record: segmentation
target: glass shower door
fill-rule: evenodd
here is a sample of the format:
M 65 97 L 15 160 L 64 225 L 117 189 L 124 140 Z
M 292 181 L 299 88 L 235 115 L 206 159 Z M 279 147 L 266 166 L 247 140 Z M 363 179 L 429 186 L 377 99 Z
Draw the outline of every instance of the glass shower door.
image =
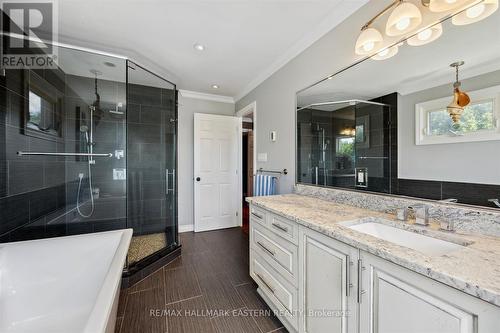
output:
M 177 191 L 177 170 L 176 148 L 177 120 L 175 93 L 175 85 L 161 78 L 128 60 L 127 65 L 127 181 L 127 200 L 128 226 L 134 228 L 134 235 L 131 242 L 128 260 L 129 266 L 135 264 L 146 265 L 160 255 L 167 252 L 177 245 L 177 213 L 176 209 Z

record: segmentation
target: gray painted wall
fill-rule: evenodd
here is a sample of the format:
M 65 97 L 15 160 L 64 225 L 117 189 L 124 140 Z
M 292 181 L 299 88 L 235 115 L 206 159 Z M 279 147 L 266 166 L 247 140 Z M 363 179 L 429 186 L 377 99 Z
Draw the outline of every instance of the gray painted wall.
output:
M 234 104 L 217 102 L 190 98 L 186 98 L 179 94 L 178 103 L 179 103 L 178 110 L 178 151 L 178 170 L 179 168 L 178 177 L 178 200 L 179 206 L 178 217 L 179 225 L 191 225 L 194 223 L 193 216 L 193 204 L 194 200 L 193 191 L 193 185 L 194 173 L 193 168 L 194 124 L 194 113 L 206 113 L 222 115 L 234 115 L 235 109 Z
M 279 189 L 281 193 L 291 192 L 295 183 L 295 118 L 296 92 L 337 71 L 355 62 L 358 58 L 354 55 L 353 48 L 361 27 L 370 18 L 391 1 L 372 1 L 363 7 L 284 66 L 236 103 L 236 111 L 255 101 L 257 102 L 257 153 L 268 153 L 268 162 L 257 162 L 257 168 L 274 169 L 279 170 L 285 168 L 289 169 L 289 175 L 281 177 Z M 273 130 L 277 131 L 277 142 L 270 142 L 269 133 Z
M 500 141 L 491 141 L 428 145 L 415 145 L 415 104 L 448 96 L 451 102 L 451 84 L 413 93 L 409 95 L 400 96 L 398 103 L 398 170 L 399 178 L 477 183 L 494 184 L 500 184 Z M 462 87 L 468 91 L 473 91 L 493 86 L 500 85 L 500 71 L 497 71 L 462 81 Z

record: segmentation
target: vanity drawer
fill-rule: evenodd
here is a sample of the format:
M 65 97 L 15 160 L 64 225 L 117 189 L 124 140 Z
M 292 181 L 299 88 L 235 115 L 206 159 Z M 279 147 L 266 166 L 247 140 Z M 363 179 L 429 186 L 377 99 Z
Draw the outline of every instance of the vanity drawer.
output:
M 266 225 L 267 223 L 267 213 L 265 210 L 255 206 L 256 205 L 251 205 L 250 210 L 250 219 L 263 225 Z
M 284 238 L 289 240 L 298 246 L 298 225 L 295 221 L 290 221 L 284 218 L 274 214 L 269 213 L 269 219 L 268 224 L 270 229 L 278 235 Z
M 298 302 L 298 294 L 297 289 L 284 279 L 264 260 L 253 250 L 251 250 L 250 274 L 259 286 L 260 289 L 273 304 L 278 309 L 284 312 L 284 315 L 292 326 L 296 328 L 298 323 L 296 313 Z
M 251 224 L 250 241 L 250 246 L 258 253 L 274 268 L 284 277 L 290 282 L 296 286 L 297 284 L 298 272 L 297 268 L 298 258 L 298 247 L 276 235 L 268 229 L 261 226 L 255 223 Z

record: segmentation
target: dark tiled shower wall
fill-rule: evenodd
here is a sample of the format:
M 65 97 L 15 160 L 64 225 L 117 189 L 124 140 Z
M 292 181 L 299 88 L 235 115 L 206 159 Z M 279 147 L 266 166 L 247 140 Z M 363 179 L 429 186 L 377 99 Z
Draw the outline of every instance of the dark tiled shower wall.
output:
M 128 187 L 127 206 L 129 223 L 133 226 L 135 234 L 139 235 L 162 232 L 167 228 L 175 223 L 171 213 L 172 193 L 166 194 L 166 185 L 165 174 L 167 169 L 171 170 L 175 168 L 175 159 L 169 158 L 169 154 L 173 154 L 175 147 L 173 140 L 173 127 L 170 120 L 175 118 L 175 94 L 173 90 L 129 84 L 128 89 L 128 103 L 127 136 L 128 166 L 127 173 Z
M 63 151 L 64 147 L 58 141 L 49 141 L 24 135 L 22 131 L 23 114 L 26 101 L 25 96 L 25 72 L 17 70 L 6 70 L 6 75 L 0 77 L 0 236 L 2 240 L 9 239 L 6 233 L 22 226 L 36 221 L 44 215 L 54 211 L 65 205 L 64 162 L 46 157 L 21 157 L 17 155 L 17 151 L 22 150 L 43 151 L 48 149 L 52 151 Z M 64 73 L 58 70 L 37 70 L 36 74 L 43 78 L 57 89 L 64 89 Z
M 125 227 L 125 181 L 113 181 L 112 174 L 113 168 L 125 168 L 125 159 L 101 159 L 93 166 L 94 186 L 101 188 L 101 198 L 117 198 L 117 200 L 96 200 L 96 211 L 91 219 L 79 220 L 72 214 L 65 214 L 74 210 L 78 183 L 78 173 L 83 172 L 85 176 L 83 187 L 87 184 L 87 161 L 79 158 L 45 156 L 18 156 L 16 151 L 69 152 L 85 152 L 79 129 L 85 112 L 94 98 L 94 79 L 68 75 L 59 70 L 38 70 L 32 71 L 64 95 L 63 134 L 60 139 L 48 139 L 25 135 L 23 131 L 23 119 L 24 109 L 27 102 L 27 73 L 19 70 L 7 70 L 5 76 L 0 77 L 0 241 L 18 240 L 56 236 L 76 233 L 115 229 Z M 125 149 L 125 115 L 117 116 L 107 112 L 100 115 L 100 119 L 95 128 L 96 153 L 103 152 L 112 152 L 116 149 Z M 117 101 L 125 104 L 125 84 L 99 80 L 99 91 L 102 96 L 102 108 L 106 110 L 114 110 Z M 88 200 L 88 190 L 84 196 L 82 201 Z

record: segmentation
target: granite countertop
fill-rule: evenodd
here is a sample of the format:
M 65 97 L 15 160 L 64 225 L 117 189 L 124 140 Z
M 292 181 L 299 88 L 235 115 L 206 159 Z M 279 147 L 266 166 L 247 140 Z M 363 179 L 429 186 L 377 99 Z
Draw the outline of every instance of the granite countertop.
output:
M 312 197 L 293 194 L 247 198 L 248 202 L 266 209 L 316 231 L 419 273 L 495 305 L 500 306 L 500 237 L 471 234 L 460 232 L 439 232 L 437 222 L 431 221 L 431 226 L 420 228 L 422 233 L 437 234 L 443 239 L 449 237 L 469 245 L 454 251 L 438 256 L 431 256 L 351 229 L 346 226 L 351 222 L 358 221 L 362 222 L 368 218 L 374 220 L 383 219 L 392 223 L 396 223 L 403 228 L 414 228 L 407 223 L 396 220 L 394 215 L 374 211 Z

